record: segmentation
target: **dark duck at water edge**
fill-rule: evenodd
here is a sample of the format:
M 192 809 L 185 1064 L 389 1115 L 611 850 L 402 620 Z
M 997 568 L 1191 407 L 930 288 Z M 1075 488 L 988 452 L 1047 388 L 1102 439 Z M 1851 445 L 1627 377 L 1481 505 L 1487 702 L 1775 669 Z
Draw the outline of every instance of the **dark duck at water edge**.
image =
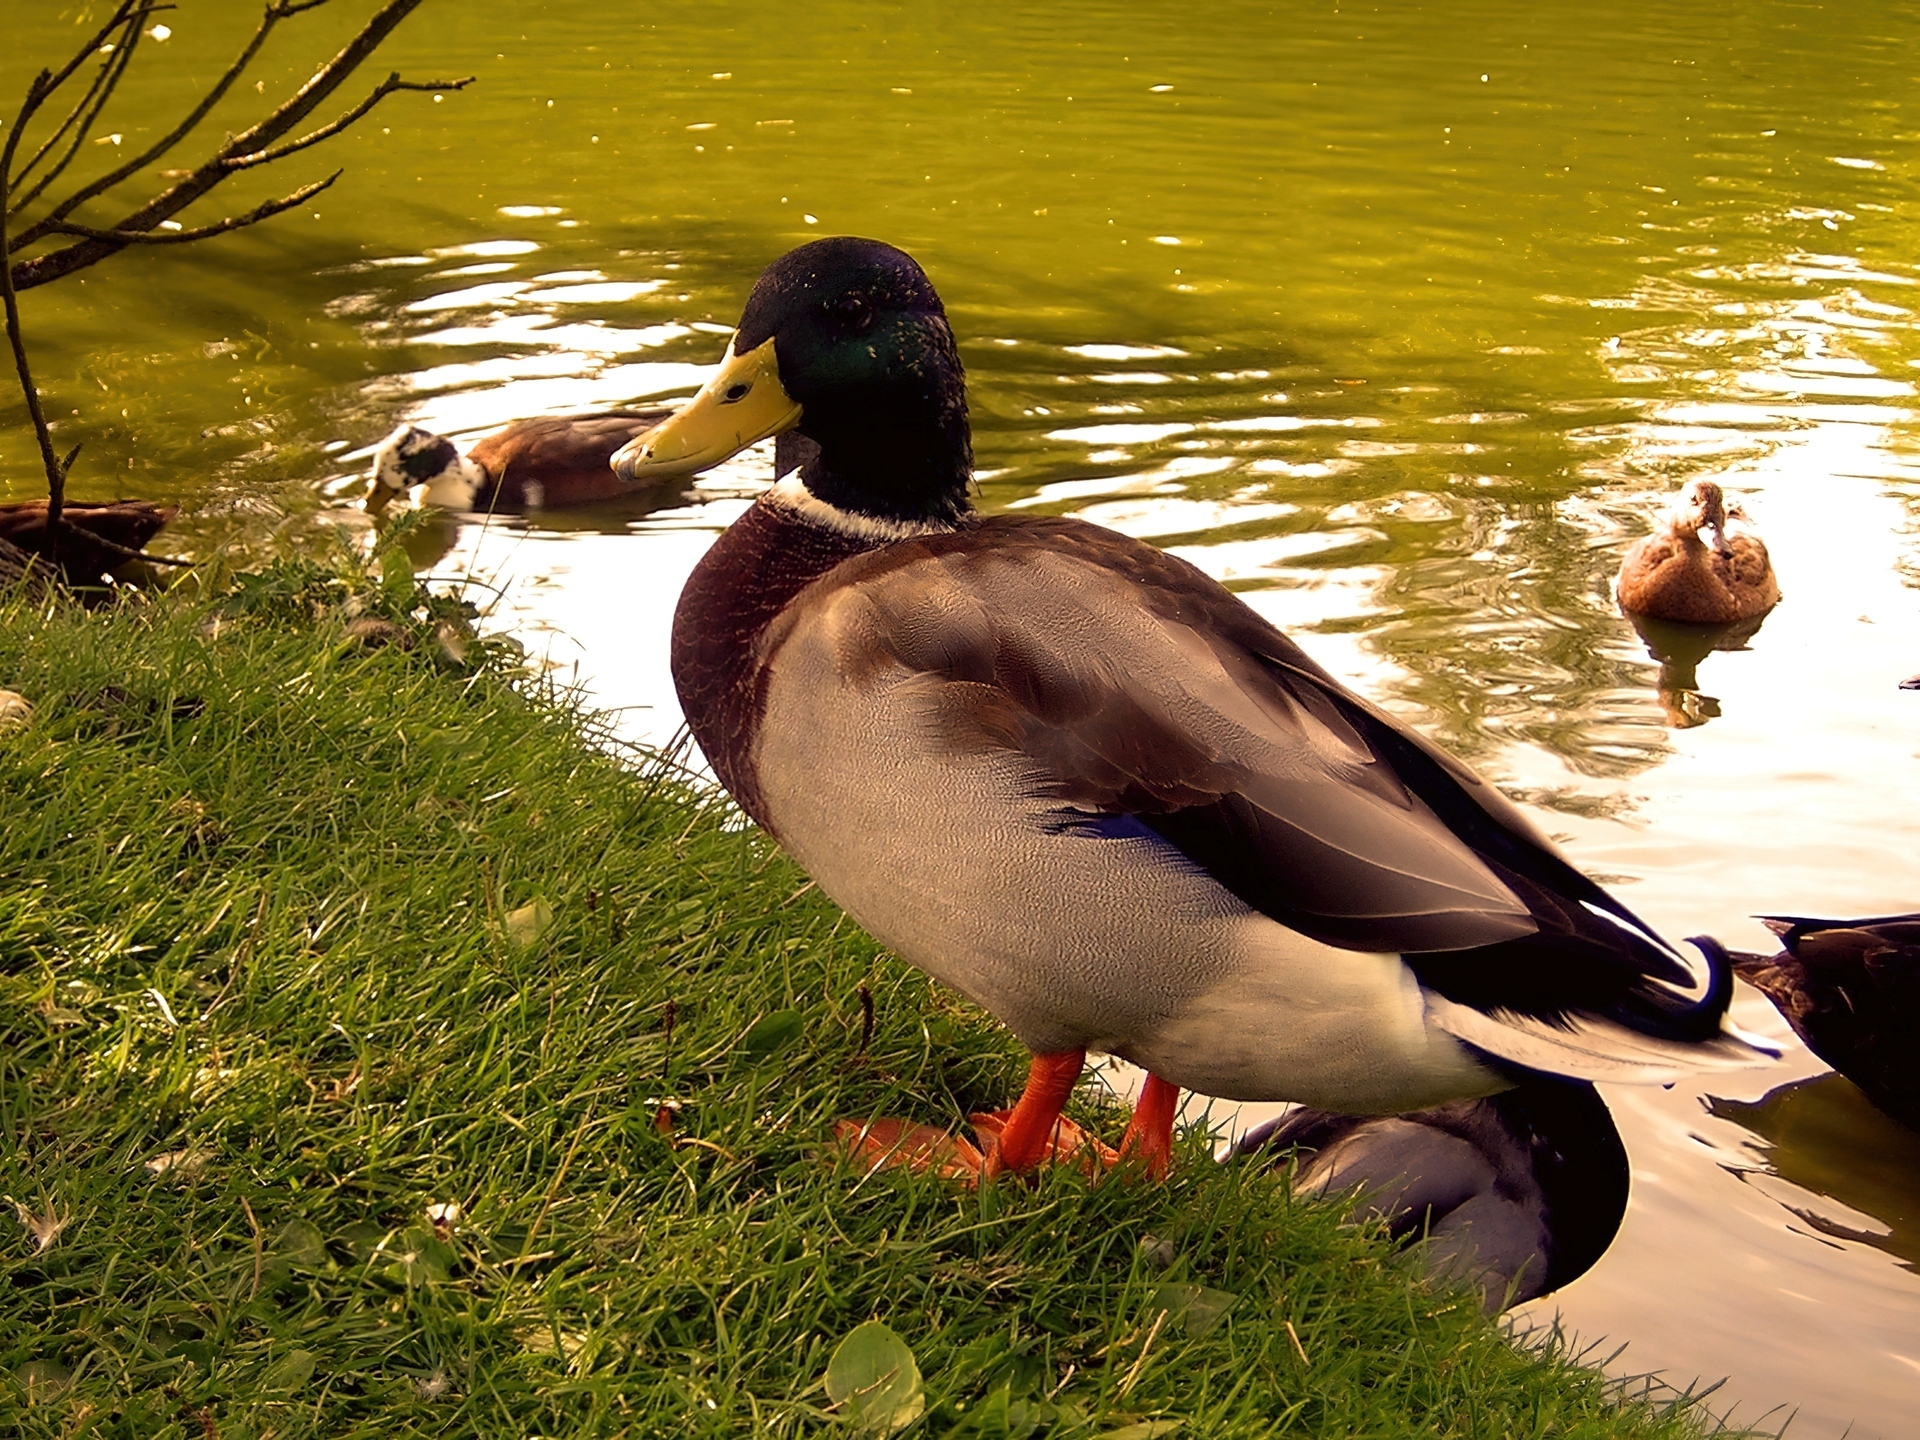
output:
M 1732 958 L 1737 973 L 1768 996 L 1810 1050 L 1854 1083 L 1882 1112 L 1920 1131 L 1920 913 L 1850 920 L 1763 917 L 1763 922 L 1781 938 L 1783 951 L 1772 957 L 1736 953 Z
M 665 409 L 611 411 L 520 420 L 476 442 L 464 456 L 450 439 L 415 426 L 400 426 L 377 447 L 366 505 L 379 513 L 401 495 L 420 487 L 422 503 L 453 510 L 514 512 L 568 507 L 618 498 L 685 477 L 691 470 L 664 471 L 643 485 L 619 478 L 608 465 L 612 454 L 647 433 L 672 412 Z
M 9 546 L 27 557 L 36 557 L 55 566 L 69 583 L 78 585 L 97 584 L 103 577 L 140 558 L 123 552 L 139 552 L 178 512 L 177 508 L 131 499 L 121 499 L 108 502 L 64 504 L 58 534 L 50 532 L 47 522 L 47 500 L 0 503 L 0 547 Z
M 1766 545 L 1748 528 L 1738 507 L 1728 505 L 1721 487 L 1713 480 L 1697 479 L 1687 485 L 1656 531 L 1635 544 L 1627 553 L 1617 578 L 1616 591 L 1620 607 L 1631 614 L 1694 625 L 1730 625 L 1764 616 L 1781 598 Z
M 1565 861 L 1514 805 L 1468 769 L 1344 688 L 1266 621 L 1196 567 L 1128 537 L 1075 519 L 977 515 L 970 507 L 971 452 L 961 362 L 938 295 L 910 256 L 878 242 L 837 237 L 801 247 L 772 264 L 754 287 L 723 365 L 685 410 L 615 456 L 614 469 L 637 481 L 663 467 L 708 466 L 771 434 L 795 430 L 816 449 L 723 533 L 688 579 L 673 622 L 672 671 L 693 734 L 733 798 L 878 940 L 1005 1022 L 1034 1056 L 1021 1101 L 995 1125 L 984 1168 L 1026 1169 L 1043 1158 L 1088 1049 L 1118 1054 L 1150 1072 L 1121 1149 L 1164 1174 L 1179 1088 L 1232 1099 L 1290 1099 L 1341 1112 L 1388 1114 L 1497 1093 L 1529 1069 L 1589 1078 L 1663 1080 L 1700 1065 L 1753 1063 L 1762 1053 L 1723 1026 L 1732 977 L 1718 945 L 1672 946 Z

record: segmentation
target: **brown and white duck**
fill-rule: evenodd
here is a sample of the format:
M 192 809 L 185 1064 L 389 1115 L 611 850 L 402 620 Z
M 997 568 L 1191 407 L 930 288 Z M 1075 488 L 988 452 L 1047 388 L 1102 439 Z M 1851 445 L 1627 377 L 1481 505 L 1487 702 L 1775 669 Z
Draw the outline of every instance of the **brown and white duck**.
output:
M 1763 917 L 1763 922 L 1780 937 L 1785 949 L 1774 957 L 1735 953 L 1732 958 L 1737 973 L 1768 996 L 1810 1050 L 1853 1082 L 1882 1112 L 1920 1130 L 1920 913 L 1852 920 Z
M 672 672 L 691 731 L 731 795 L 873 936 L 1005 1022 L 1034 1056 L 1022 1099 L 995 1128 L 984 1166 L 1025 1169 L 1044 1157 L 1088 1050 L 1113 1052 L 1150 1072 L 1121 1151 L 1164 1173 L 1179 1088 L 1235 1099 L 1290 1099 L 1341 1112 L 1390 1114 L 1498 1092 L 1528 1069 L 1592 1078 L 1664 1080 L 1698 1065 L 1754 1063 L 1761 1053 L 1723 1027 L 1732 974 L 1717 944 L 1671 945 L 1570 864 L 1494 786 L 1346 689 L 1242 601 L 1192 565 L 1131 538 L 1075 519 L 976 514 L 970 509 L 971 452 L 962 367 L 939 296 L 912 257 L 876 241 L 834 237 L 787 253 L 756 282 L 722 367 L 686 408 L 614 457 L 628 479 L 715 463 L 769 435 L 795 429 L 817 448 L 723 533 L 689 577 L 672 624 Z
M 178 513 L 177 509 L 131 498 L 99 503 L 66 503 L 62 511 L 63 524 L 57 536 L 48 533 L 46 500 L 0 503 L 0 539 L 26 555 L 55 563 L 70 584 L 91 584 L 138 557 L 123 552 L 138 552 Z
M 1721 487 L 1710 479 L 1691 480 L 1655 532 L 1636 543 L 1625 556 L 1616 584 L 1617 600 L 1624 611 L 1669 621 L 1707 625 L 1725 625 L 1762 616 L 1780 601 L 1780 592 L 1765 545 L 1747 525 L 1737 506 L 1728 506 Z
M 567 507 L 618 498 L 693 473 L 688 469 L 662 473 L 642 485 L 619 478 L 609 467 L 610 457 L 673 413 L 668 409 L 610 411 L 520 420 L 476 442 L 464 457 L 451 440 L 418 427 L 400 426 L 376 448 L 367 506 L 377 514 L 405 492 L 418 488 L 420 502 L 446 509 L 513 512 Z

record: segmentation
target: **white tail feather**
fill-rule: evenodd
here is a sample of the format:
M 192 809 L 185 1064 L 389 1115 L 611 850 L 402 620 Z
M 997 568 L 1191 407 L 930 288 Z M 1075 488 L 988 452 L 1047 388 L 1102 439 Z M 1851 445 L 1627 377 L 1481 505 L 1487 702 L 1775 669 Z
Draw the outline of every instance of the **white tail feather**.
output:
M 1762 1041 L 1725 1026 L 1719 1034 L 1702 1041 L 1679 1041 L 1648 1035 L 1607 1018 L 1586 1014 L 1572 1014 L 1562 1023 L 1505 1010 L 1486 1012 L 1427 991 L 1423 996 L 1431 1024 L 1489 1054 L 1533 1070 L 1596 1082 L 1664 1084 L 1696 1071 L 1743 1068 L 1777 1060 L 1779 1052 Z

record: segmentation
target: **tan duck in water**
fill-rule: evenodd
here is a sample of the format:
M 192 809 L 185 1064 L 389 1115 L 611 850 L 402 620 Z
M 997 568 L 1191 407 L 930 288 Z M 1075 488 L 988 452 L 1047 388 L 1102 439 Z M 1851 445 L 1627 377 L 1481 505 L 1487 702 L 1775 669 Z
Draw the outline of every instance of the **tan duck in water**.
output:
M 1630 613 L 1690 624 L 1725 625 L 1762 616 L 1780 600 L 1780 592 L 1764 542 L 1746 526 L 1739 508 L 1727 506 L 1721 487 L 1715 481 L 1699 479 L 1689 483 L 1659 529 L 1633 546 L 1622 565 L 1615 588 L 1621 608 Z
M 120 552 L 141 550 L 178 512 L 176 507 L 155 505 L 142 500 L 124 499 L 95 504 L 64 504 L 63 525 L 57 537 L 48 533 L 46 500 L 0 503 L 0 539 L 26 555 L 55 563 L 70 584 L 92 584 L 135 557 Z
M 476 442 L 464 457 L 451 440 L 418 427 L 400 426 L 376 450 L 367 507 L 377 513 L 405 492 L 421 486 L 421 502 L 448 509 L 513 512 L 567 507 L 612 499 L 659 487 L 653 481 L 639 484 L 618 478 L 608 465 L 615 451 L 643 436 L 673 412 L 663 409 L 611 411 L 520 420 Z M 685 468 L 661 479 L 678 479 L 694 472 Z

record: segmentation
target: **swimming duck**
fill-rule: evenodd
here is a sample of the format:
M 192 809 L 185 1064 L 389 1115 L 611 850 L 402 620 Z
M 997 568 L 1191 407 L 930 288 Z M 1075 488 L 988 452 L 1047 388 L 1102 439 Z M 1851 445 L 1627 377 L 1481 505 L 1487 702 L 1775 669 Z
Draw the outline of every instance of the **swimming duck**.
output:
M 986 1169 L 1026 1169 L 1044 1157 L 1089 1048 L 1122 1056 L 1150 1072 L 1119 1152 L 1164 1174 L 1180 1087 L 1233 1099 L 1290 1099 L 1341 1112 L 1391 1114 L 1499 1092 L 1527 1068 L 1591 1078 L 1663 1080 L 1700 1064 L 1751 1064 L 1760 1053 L 1723 1027 L 1732 976 L 1718 945 L 1672 946 L 1580 872 L 1492 785 L 1347 690 L 1242 601 L 1192 565 L 1119 533 L 1074 519 L 974 513 L 963 368 L 939 296 L 911 256 L 876 241 L 833 237 L 777 259 L 754 286 L 722 366 L 684 410 L 614 456 L 615 471 L 637 482 L 665 468 L 711 465 L 769 435 L 795 429 L 816 448 L 726 530 L 690 574 L 672 622 L 671 669 L 691 731 L 733 798 L 880 942 L 1000 1018 L 1032 1054 L 1026 1090 L 991 1138 Z
M 1727 505 L 1721 487 L 1710 479 L 1691 480 L 1658 529 L 1631 547 L 1619 572 L 1616 590 L 1620 606 L 1627 612 L 1683 623 L 1722 625 L 1761 617 L 1781 599 L 1765 544 L 1745 524 L 1739 507 Z
M 62 507 L 63 528 L 57 539 L 48 536 L 46 500 L 0 503 L 0 538 L 29 555 L 56 562 L 70 584 L 91 584 L 135 558 L 121 551 L 140 551 L 178 512 L 177 508 L 129 498 L 94 504 L 67 503 Z
M 1382 1218 L 1397 1241 L 1426 1240 L 1423 1259 L 1433 1275 L 1470 1278 L 1481 1286 L 1488 1314 L 1559 1289 L 1591 1268 L 1611 1244 L 1624 1216 L 1630 1191 L 1628 1157 L 1605 1104 L 1591 1084 L 1535 1075 L 1498 1094 L 1393 1117 L 1367 1118 L 1302 1108 L 1247 1133 L 1234 1148 L 1240 1156 L 1295 1157 L 1294 1191 L 1325 1196 L 1360 1188 L 1351 1219 Z
M 614 452 L 641 436 L 673 412 L 666 409 L 612 411 L 519 420 L 475 443 L 464 457 L 451 440 L 418 427 L 400 426 L 376 448 L 367 506 L 376 513 L 412 487 L 424 486 L 423 502 L 454 510 L 513 511 L 559 508 L 615 498 L 635 492 L 636 485 L 616 477 L 607 463 Z M 656 480 L 674 479 L 691 472 L 681 471 L 657 475 Z
M 1822 920 L 1788 917 L 1762 917 L 1762 922 L 1780 936 L 1785 950 L 1773 957 L 1736 953 L 1731 957 L 1737 973 L 1765 993 L 1812 1052 L 1849 1078 L 1881 1111 L 1920 1130 L 1920 923 L 1918 913 L 1856 920 Z

